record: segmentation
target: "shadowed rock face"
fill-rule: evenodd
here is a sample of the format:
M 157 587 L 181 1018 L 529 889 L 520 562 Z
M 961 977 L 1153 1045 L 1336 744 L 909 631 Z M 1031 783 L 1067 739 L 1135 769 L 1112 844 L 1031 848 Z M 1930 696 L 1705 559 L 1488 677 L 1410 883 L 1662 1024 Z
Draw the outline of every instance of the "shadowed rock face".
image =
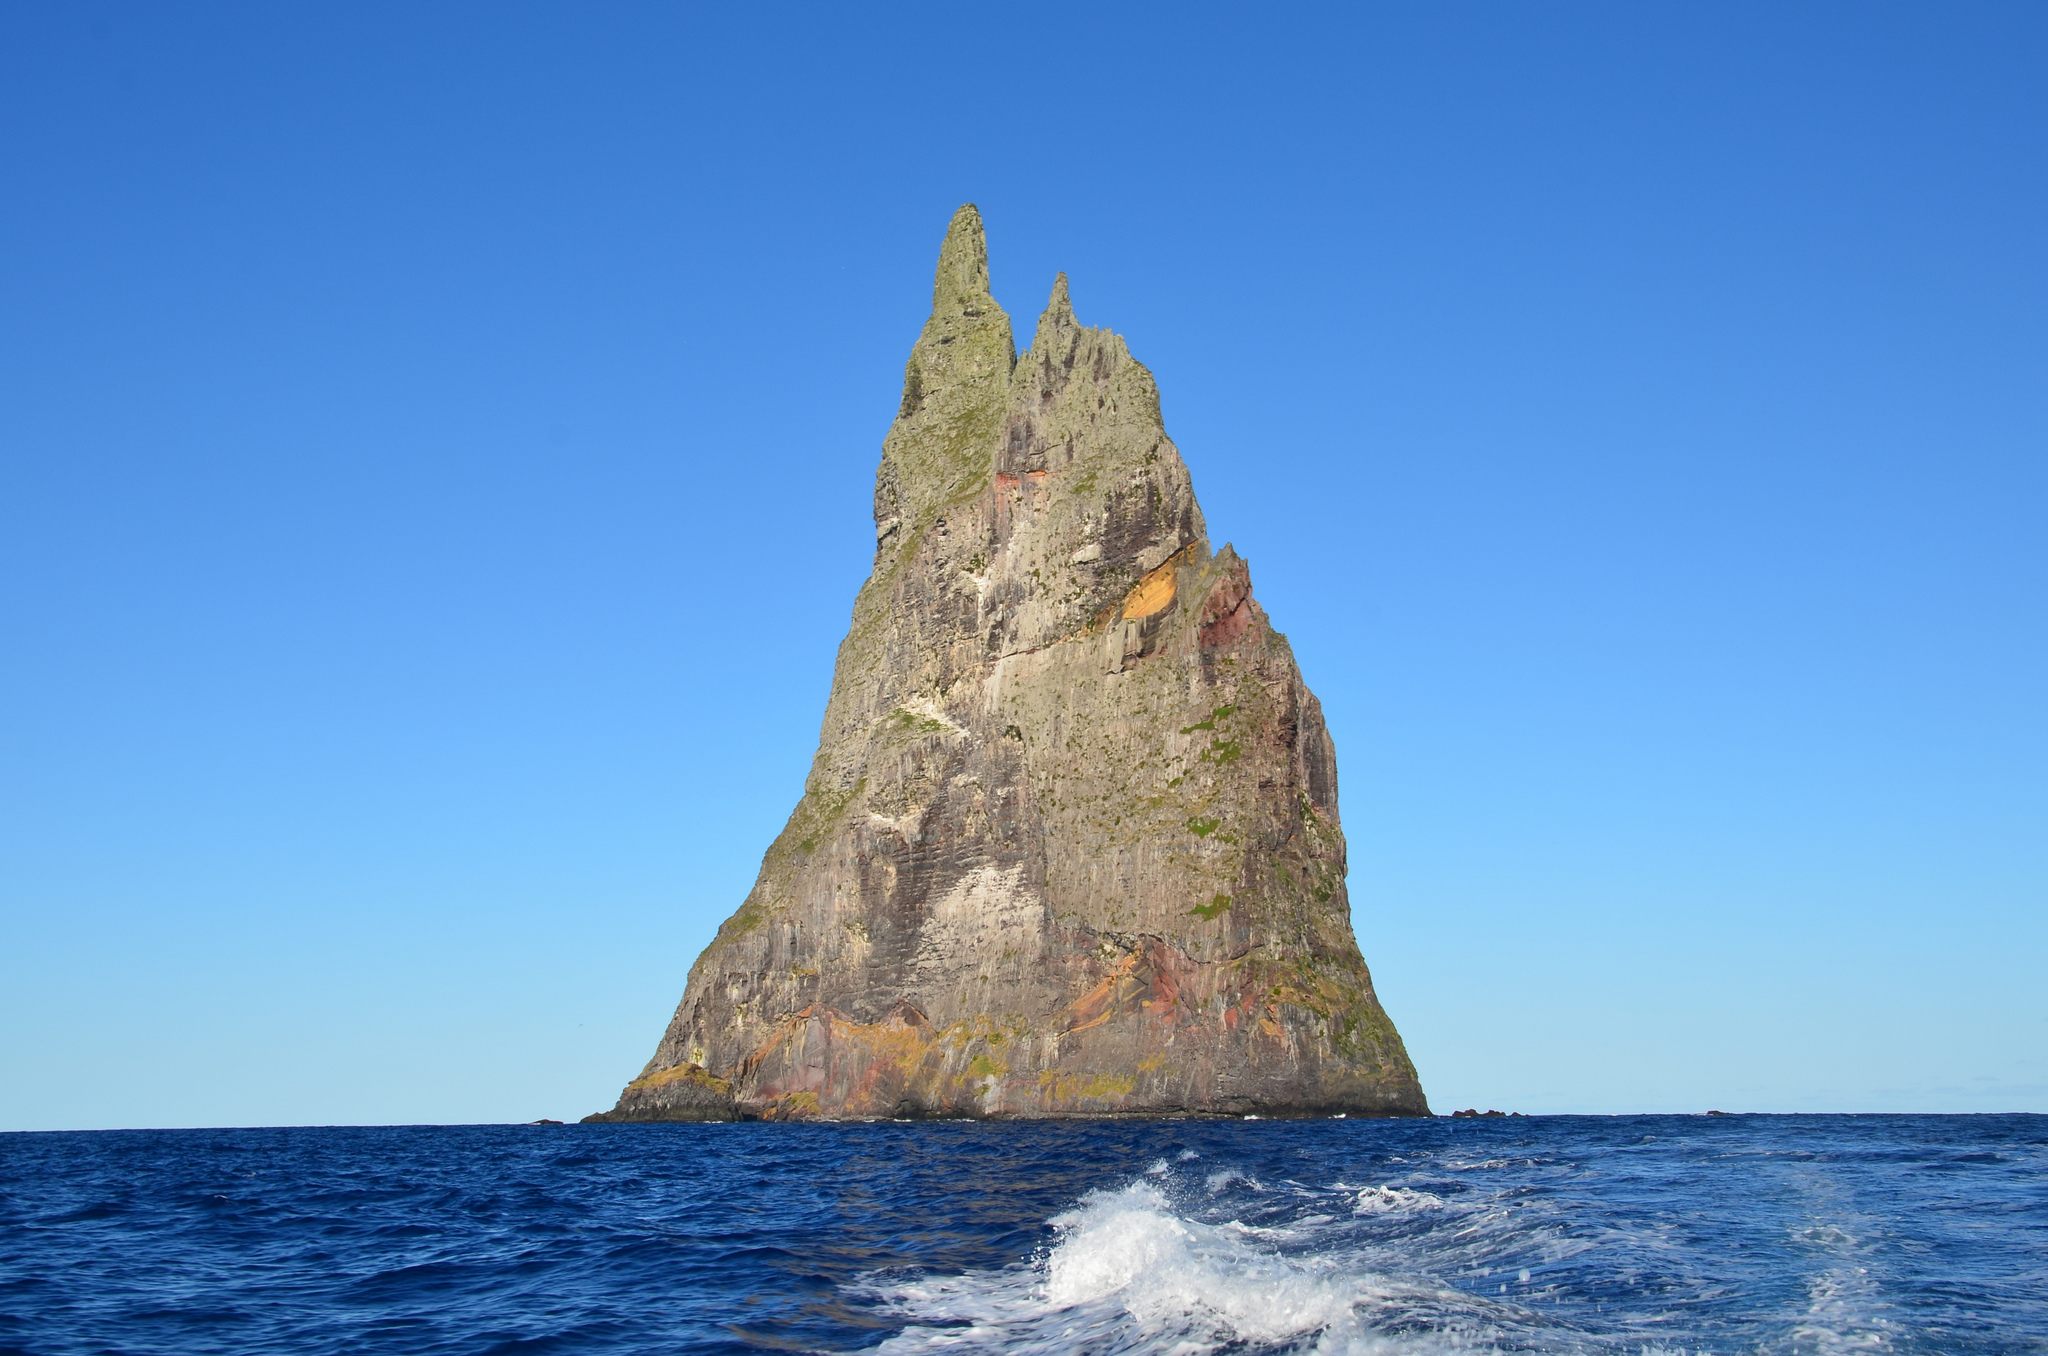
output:
M 1377 999 L 1350 925 L 1334 754 L 1318 705 L 1253 595 L 1247 566 L 1228 546 L 1212 555 L 1183 460 L 1163 431 L 1155 382 L 1115 334 L 1076 323 L 1062 275 L 1027 352 L 1016 355 L 1008 319 L 990 296 L 982 223 L 971 205 L 955 215 L 939 257 L 932 314 L 910 355 L 900 411 L 885 440 L 875 493 L 876 556 L 843 644 L 805 796 L 766 855 L 755 888 L 692 967 L 681 1003 L 649 1064 L 602 1120 L 1154 1114 L 1427 1114 L 1413 1066 Z

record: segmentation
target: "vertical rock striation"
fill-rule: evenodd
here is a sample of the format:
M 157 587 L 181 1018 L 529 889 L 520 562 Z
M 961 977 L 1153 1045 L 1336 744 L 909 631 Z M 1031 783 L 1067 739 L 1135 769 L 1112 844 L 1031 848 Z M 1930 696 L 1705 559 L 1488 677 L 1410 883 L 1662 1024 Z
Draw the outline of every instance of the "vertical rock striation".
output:
M 1334 755 L 1317 703 L 1253 595 L 1247 565 L 1227 546 L 1213 555 L 1183 461 L 1163 430 L 1155 381 L 1115 334 L 1077 323 L 1062 275 L 1023 355 L 989 289 L 983 225 L 971 205 L 955 214 L 939 256 L 931 315 L 912 351 L 876 481 L 874 567 L 856 599 L 803 798 L 765 857 L 757 884 L 692 967 L 681 1003 L 649 1064 L 601 1120 L 1212 1113 L 1427 1114 L 1413 1066 L 1379 1002 L 1350 926 Z

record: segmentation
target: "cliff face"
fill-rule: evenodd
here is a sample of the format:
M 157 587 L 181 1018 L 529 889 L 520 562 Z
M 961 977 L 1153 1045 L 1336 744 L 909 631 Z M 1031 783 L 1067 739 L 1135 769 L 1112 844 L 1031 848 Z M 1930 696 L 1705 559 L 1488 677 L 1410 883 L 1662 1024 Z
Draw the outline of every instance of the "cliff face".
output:
M 1158 1114 L 1178 1112 L 1427 1114 L 1414 1068 L 1377 998 L 1350 925 L 1334 755 L 1317 703 L 1252 593 L 1247 566 L 1228 546 L 1212 555 L 1184 462 L 1163 431 L 1155 382 L 1115 334 L 1077 324 L 1061 277 L 1026 353 L 1016 355 L 1008 319 L 990 296 L 981 219 L 971 206 L 955 215 L 939 257 L 932 312 L 908 360 L 901 409 L 885 440 L 875 493 L 876 555 L 840 650 L 819 746 L 801 802 L 767 853 L 756 886 L 692 967 L 681 1003 L 648 1066 L 601 1119 Z

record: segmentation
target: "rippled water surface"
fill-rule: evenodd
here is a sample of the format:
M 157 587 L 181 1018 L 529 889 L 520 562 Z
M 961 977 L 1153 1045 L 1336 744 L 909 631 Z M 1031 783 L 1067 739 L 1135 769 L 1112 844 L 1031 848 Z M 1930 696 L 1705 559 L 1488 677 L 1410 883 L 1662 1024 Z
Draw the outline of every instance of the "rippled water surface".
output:
M 794 1351 L 1283 1352 L 2048 1352 L 2048 1117 L 1647 1117 L 1397 1121 L 490 1127 L 0 1134 L 0 1349 L 37 1353 L 269 1351 L 379 1353 Z

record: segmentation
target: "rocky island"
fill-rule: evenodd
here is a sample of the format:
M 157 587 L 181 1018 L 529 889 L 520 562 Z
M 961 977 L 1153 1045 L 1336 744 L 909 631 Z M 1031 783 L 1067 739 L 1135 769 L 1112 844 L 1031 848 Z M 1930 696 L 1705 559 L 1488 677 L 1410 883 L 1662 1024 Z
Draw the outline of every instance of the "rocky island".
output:
M 1078 324 L 1061 276 L 1025 353 L 1016 353 L 1009 320 L 990 295 L 983 223 L 971 205 L 955 214 L 939 255 L 931 314 L 909 356 L 899 412 L 885 438 L 874 497 L 875 557 L 839 652 L 819 746 L 800 802 L 765 856 L 756 885 L 691 968 L 682 1000 L 651 1060 L 599 1121 L 903 1117 L 1428 1114 L 1412 1061 L 1379 1002 L 1351 927 L 1333 745 L 1286 642 L 1254 598 L 1247 563 L 1228 546 L 1212 553 L 1184 461 L 1164 432 L 1155 380 L 1114 333 Z

